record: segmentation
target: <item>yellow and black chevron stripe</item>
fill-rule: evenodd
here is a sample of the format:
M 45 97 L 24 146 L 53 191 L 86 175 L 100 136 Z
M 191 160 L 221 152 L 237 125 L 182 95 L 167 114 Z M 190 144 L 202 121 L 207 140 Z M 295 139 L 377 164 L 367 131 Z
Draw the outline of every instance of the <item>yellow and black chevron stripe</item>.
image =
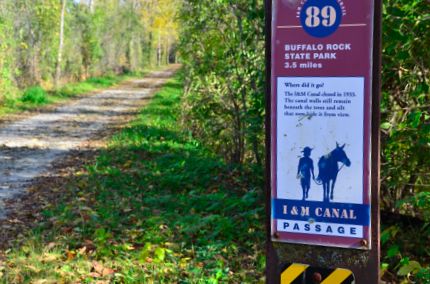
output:
M 341 268 L 335 269 L 331 269 L 315 268 L 308 265 L 293 263 L 295 264 L 288 265 L 281 275 L 281 284 L 313 284 L 317 283 L 324 284 L 355 284 L 355 279 L 353 273 L 349 270 Z

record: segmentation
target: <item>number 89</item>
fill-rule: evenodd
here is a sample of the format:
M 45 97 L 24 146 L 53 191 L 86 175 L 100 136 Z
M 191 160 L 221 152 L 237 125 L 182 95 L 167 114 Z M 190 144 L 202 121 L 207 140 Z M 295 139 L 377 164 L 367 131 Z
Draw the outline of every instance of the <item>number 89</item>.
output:
M 307 17 L 305 21 L 306 26 L 313 28 L 320 26 L 321 24 L 326 27 L 330 27 L 334 25 L 336 21 L 336 11 L 334 7 L 330 6 L 327 6 L 323 7 L 320 11 L 319 7 L 313 6 L 311 6 L 306 9 L 306 13 Z

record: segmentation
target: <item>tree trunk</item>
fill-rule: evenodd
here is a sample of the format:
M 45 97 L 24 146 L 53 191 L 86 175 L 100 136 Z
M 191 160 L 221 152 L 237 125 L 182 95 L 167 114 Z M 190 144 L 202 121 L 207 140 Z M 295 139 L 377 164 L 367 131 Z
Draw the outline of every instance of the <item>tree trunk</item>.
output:
M 89 8 L 91 13 L 95 12 L 94 11 L 95 0 L 89 0 L 89 4 L 88 2 Z
M 151 66 L 153 66 L 153 51 L 152 53 L 153 47 L 153 33 L 151 32 L 149 32 L 148 38 L 148 42 L 147 46 L 148 64 Z
M 166 65 L 169 65 L 170 48 L 170 42 L 169 38 L 167 38 L 166 49 L 166 56 L 165 54 L 166 60 Z
M 56 70 L 55 79 L 55 88 L 58 89 L 60 81 L 61 75 L 61 69 L 62 57 L 64 42 L 64 28 L 65 16 L 66 4 L 66 0 L 62 0 L 62 6 L 60 24 L 60 31 L 59 46 L 58 53 Z
M 161 51 L 162 53 L 161 48 L 161 33 L 159 28 L 158 35 L 158 39 L 157 56 L 157 66 L 160 66 L 161 64 Z

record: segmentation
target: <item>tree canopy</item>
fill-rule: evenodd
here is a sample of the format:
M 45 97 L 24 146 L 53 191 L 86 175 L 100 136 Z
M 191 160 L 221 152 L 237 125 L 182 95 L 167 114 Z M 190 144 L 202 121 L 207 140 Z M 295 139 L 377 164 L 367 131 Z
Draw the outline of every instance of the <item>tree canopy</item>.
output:
M 174 60 L 177 35 L 177 27 L 175 14 L 178 5 L 175 1 L 159 0 L 30 0 L 19 1 L 5 0 L 0 2 L 0 67 L 2 71 L 0 75 L 0 84 L 2 91 L 0 99 L 4 102 L 16 94 L 17 89 L 35 85 L 53 86 L 57 72 L 61 75 L 59 79 L 64 82 L 75 81 L 96 75 L 110 73 L 142 71 L 146 66 L 165 64 L 170 60 Z M 62 32 L 62 22 L 64 27 Z

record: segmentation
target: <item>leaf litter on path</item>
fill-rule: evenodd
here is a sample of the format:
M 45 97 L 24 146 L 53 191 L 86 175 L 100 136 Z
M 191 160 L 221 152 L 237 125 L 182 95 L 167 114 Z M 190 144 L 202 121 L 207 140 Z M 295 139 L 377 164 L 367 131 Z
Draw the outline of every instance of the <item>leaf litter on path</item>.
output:
M 11 122 L 6 125 L 0 125 L 0 192 L 0 259 L 2 250 L 8 247 L 28 229 L 42 219 L 41 211 L 46 207 L 56 202 L 64 189 L 65 180 L 71 176 L 87 162 L 92 160 L 100 148 L 104 146 L 106 138 L 136 115 L 139 109 L 150 99 L 152 94 L 168 80 L 177 70 L 176 66 L 162 71 L 152 72 L 142 79 L 132 80 L 113 88 L 102 91 L 93 95 L 75 100 L 51 110 Z

